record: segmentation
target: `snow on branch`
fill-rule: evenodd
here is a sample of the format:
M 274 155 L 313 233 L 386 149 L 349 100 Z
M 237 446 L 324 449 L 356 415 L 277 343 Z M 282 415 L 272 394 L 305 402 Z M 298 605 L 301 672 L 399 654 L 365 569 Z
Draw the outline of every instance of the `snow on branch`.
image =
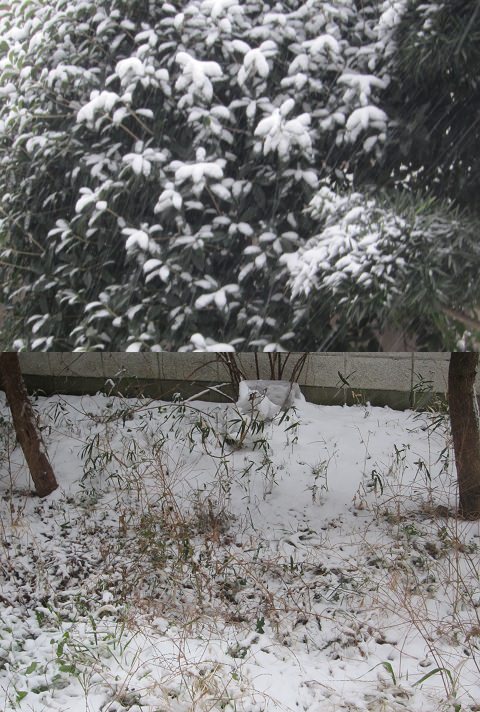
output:
M 77 119 L 78 123 L 86 123 L 89 127 L 98 129 L 101 121 L 121 100 L 120 96 L 114 92 L 104 90 L 104 91 L 93 90 L 90 95 L 90 101 L 81 108 L 77 113 Z M 100 119 L 95 118 L 100 114 Z

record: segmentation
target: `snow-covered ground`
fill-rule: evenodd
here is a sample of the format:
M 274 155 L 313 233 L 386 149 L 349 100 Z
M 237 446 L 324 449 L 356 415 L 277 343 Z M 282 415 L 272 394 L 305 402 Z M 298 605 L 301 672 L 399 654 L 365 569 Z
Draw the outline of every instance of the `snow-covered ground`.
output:
M 83 712 L 144 712 L 389 711 L 480 710 L 480 645 L 479 524 L 444 516 L 435 508 L 455 505 L 455 479 L 445 417 L 362 406 L 325 408 L 297 399 L 293 408 L 276 413 L 274 396 L 266 408 L 257 409 L 243 389 L 242 407 L 193 401 L 172 404 L 107 397 L 58 396 L 35 401 L 60 488 L 43 501 L 31 495 L 29 480 L 2 401 L 0 507 L 0 710 Z

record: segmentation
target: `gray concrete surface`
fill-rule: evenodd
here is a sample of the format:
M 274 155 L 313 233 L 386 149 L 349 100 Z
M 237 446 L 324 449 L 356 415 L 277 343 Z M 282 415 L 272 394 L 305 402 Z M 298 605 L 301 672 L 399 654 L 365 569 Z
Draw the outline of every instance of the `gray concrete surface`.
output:
M 144 393 L 153 397 L 171 398 L 178 391 L 184 397 L 190 397 L 219 383 L 229 384 L 231 380 L 228 370 L 216 354 L 208 353 L 62 353 L 50 352 L 46 353 L 19 353 L 21 365 L 29 388 L 49 393 L 94 393 L 100 390 L 134 394 Z M 350 403 L 368 400 L 373 404 L 402 408 L 429 402 L 437 394 L 444 395 L 447 388 L 449 353 L 391 352 L 379 353 L 341 352 L 337 353 L 309 353 L 302 371 L 297 379 L 307 399 L 320 403 Z M 238 366 L 247 379 L 270 378 L 270 354 L 235 354 Z M 275 354 L 285 366 L 282 375 L 282 379 L 290 379 L 301 354 Z M 226 398 L 235 396 L 234 389 L 225 384 L 222 389 Z M 222 399 L 221 394 L 207 391 L 201 398 Z

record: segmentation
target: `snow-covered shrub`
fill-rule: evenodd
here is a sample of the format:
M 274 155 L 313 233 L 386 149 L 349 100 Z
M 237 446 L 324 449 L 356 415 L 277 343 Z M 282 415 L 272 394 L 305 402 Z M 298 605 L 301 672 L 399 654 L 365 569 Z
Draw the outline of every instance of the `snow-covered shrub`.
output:
M 288 284 L 294 299 L 303 299 L 304 309 L 299 308 L 300 318 L 305 318 L 304 312 L 319 312 L 328 304 L 327 317 L 341 325 L 335 338 L 343 338 L 347 344 L 351 333 L 360 332 L 373 338 L 387 324 L 403 328 L 409 324 L 411 332 L 421 334 L 427 347 L 437 330 L 448 334 L 447 319 L 441 308 L 461 303 L 466 294 L 479 294 L 476 277 L 480 260 L 480 245 L 478 241 L 478 225 L 475 220 L 460 219 L 451 211 L 446 211 L 433 201 L 422 206 L 415 199 L 394 205 L 355 192 L 342 195 L 323 185 L 312 199 L 308 209 L 321 229 L 296 251 L 281 257 L 289 272 Z
M 9 238 L 2 259 L 9 266 L 5 297 L 12 306 L 25 346 L 34 349 L 62 349 L 195 348 L 189 337 L 196 334 L 249 349 L 284 340 L 287 346 L 296 342 L 291 330 L 292 308 L 278 257 L 297 248 L 310 231 L 311 219 L 302 213 L 322 177 L 336 170 L 341 179 L 353 168 L 358 147 L 375 161 L 385 137 L 387 117 L 378 105 L 378 94 L 387 82 L 378 32 L 386 8 L 375 3 L 359 9 L 353 0 L 331 3 L 308 0 L 304 4 L 197 0 L 184 3 L 111 0 L 49 3 L 13 1 L 4 12 L 0 24 L 2 40 L 0 63 L 0 192 L 2 196 L 2 230 Z
M 316 193 L 326 180 L 333 195 L 339 194 L 339 224 L 352 219 L 341 198 L 359 171 L 380 167 L 390 126 L 388 112 L 381 102 L 390 85 L 390 67 L 395 47 L 393 35 L 405 8 L 405 0 L 276 2 L 221 0 L 155 2 L 151 0 L 53 0 L 14 0 L 2 9 L 0 21 L 0 231 L 6 240 L 2 253 L 4 296 L 17 337 L 16 348 L 65 350 L 218 349 L 317 349 L 334 331 L 338 283 L 350 283 L 353 272 L 364 275 L 358 293 L 351 289 L 352 308 L 370 312 L 390 298 L 388 288 L 401 264 L 393 265 L 397 255 L 407 260 L 401 219 L 391 215 L 387 236 L 375 247 L 376 221 L 359 220 L 359 244 L 349 256 L 350 227 L 342 248 L 326 245 L 329 227 L 315 208 Z M 294 264 L 322 231 L 327 254 L 342 250 L 343 262 L 336 261 L 310 293 L 308 309 L 300 298 L 307 290 L 295 287 Z M 346 346 L 362 342 L 362 329 L 355 327 Z M 354 206 L 361 209 L 363 198 L 353 197 Z M 369 198 L 365 198 L 364 214 L 371 212 Z M 386 256 L 376 261 L 375 251 Z

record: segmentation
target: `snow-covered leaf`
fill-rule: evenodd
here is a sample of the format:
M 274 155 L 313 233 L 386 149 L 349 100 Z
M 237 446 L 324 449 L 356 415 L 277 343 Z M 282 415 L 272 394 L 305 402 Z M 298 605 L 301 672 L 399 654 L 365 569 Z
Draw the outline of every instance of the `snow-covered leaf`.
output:
M 147 233 L 142 230 L 125 228 L 122 232 L 128 236 L 125 245 L 126 249 L 130 250 L 134 248 L 138 248 L 141 250 L 146 251 L 149 246 L 149 237 Z

